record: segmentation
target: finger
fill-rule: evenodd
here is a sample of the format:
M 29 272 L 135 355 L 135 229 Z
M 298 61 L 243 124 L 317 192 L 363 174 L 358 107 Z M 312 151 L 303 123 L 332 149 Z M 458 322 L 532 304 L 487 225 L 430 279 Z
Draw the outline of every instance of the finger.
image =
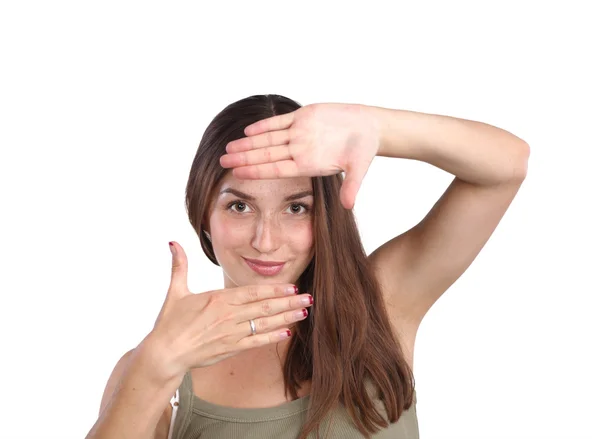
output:
M 239 179 L 265 179 L 288 178 L 296 177 L 300 176 L 299 168 L 294 160 L 285 160 L 277 162 L 255 165 L 238 167 L 233 169 L 233 176 Z
M 298 293 L 298 287 L 293 284 L 286 283 L 284 284 L 267 284 L 249 285 L 227 289 L 227 302 L 232 305 L 241 305 L 265 300 L 275 298 L 289 296 L 296 296 Z
M 342 204 L 345 209 L 352 209 L 354 206 L 356 197 L 360 184 L 357 184 L 356 181 L 352 181 L 344 180 L 344 181 L 340 190 L 340 200 Z
M 309 314 L 307 308 L 301 308 L 278 314 L 271 317 L 266 317 L 255 319 L 256 334 L 264 334 L 278 329 L 287 327 L 292 325 L 307 318 Z M 238 324 L 240 333 L 245 336 L 252 334 L 251 327 L 248 319 L 246 321 Z
M 241 167 L 251 165 L 269 163 L 292 159 L 289 146 L 287 145 L 268 147 L 250 151 L 226 154 L 220 157 L 220 163 L 223 168 L 230 168 Z
M 292 334 L 290 330 L 286 328 L 287 329 L 280 329 L 264 334 L 259 334 L 247 336 L 238 341 L 236 345 L 237 350 L 241 351 L 266 345 L 281 342 L 281 341 L 289 338 Z
M 309 313 L 307 308 L 302 308 L 269 317 L 258 318 L 253 321 L 255 321 L 256 335 L 261 334 L 265 334 L 280 329 L 288 327 L 300 321 L 304 320 L 308 317 Z M 235 330 L 236 335 L 240 338 L 247 336 L 252 335 L 252 329 L 249 320 L 245 320 L 245 321 L 238 323 Z
M 264 119 L 247 126 L 244 130 L 244 134 L 247 136 L 251 136 L 263 133 L 268 131 L 272 131 L 285 129 L 289 128 L 292 124 L 295 116 L 295 112 L 296 111 Z
M 281 322 L 282 316 L 292 313 L 312 306 L 313 299 L 310 294 L 304 294 L 294 297 L 286 297 L 269 299 L 237 306 L 235 320 L 239 324 L 248 324 L 250 319 L 255 319 L 255 323 L 259 326 L 259 321 L 263 328 L 263 333 L 274 328 L 273 324 L 278 321 Z M 277 319 L 271 319 L 271 317 L 277 317 Z
M 340 190 L 340 200 L 343 206 L 347 209 L 353 209 L 358 192 L 369 167 L 370 163 L 365 164 L 360 164 L 356 165 L 346 174 Z
M 275 131 L 271 131 L 249 137 L 245 137 L 229 142 L 226 146 L 227 153 L 240 152 L 272 146 L 287 144 L 290 140 L 291 137 L 290 130 L 285 130 Z
M 169 243 L 172 254 L 172 263 L 171 280 L 168 292 L 168 297 L 173 297 L 180 298 L 191 293 L 189 293 L 187 278 L 188 274 L 188 261 L 184 250 L 179 244 L 174 241 Z

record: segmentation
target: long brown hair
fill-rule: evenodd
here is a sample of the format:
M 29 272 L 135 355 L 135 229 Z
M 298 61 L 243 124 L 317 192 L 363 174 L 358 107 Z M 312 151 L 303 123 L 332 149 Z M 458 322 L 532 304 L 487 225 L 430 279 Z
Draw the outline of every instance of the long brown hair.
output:
M 322 420 L 340 403 L 345 407 L 360 431 L 366 437 L 398 420 L 403 410 L 409 409 L 414 399 L 414 376 L 404 356 L 387 314 L 380 286 L 362 245 L 353 212 L 344 208 L 340 203 L 339 194 L 343 179 L 341 174 L 324 177 L 312 177 L 314 196 L 313 222 L 314 246 L 314 257 L 298 281 L 299 291 L 312 293 L 314 300 L 308 318 L 297 323 L 295 333 L 288 350 L 283 372 L 286 392 L 298 399 L 297 391 L 305 381 L 312 380 L 310 403 L 305 424 L 298 438 L 306 439 L 311 431 L 317 430 Z M 191 168 L 186 190 L 186 207 L 190 221 L 208 258 L 218 265 L 211 243 L 203 232 L 208 221 L 211 205 L 217 186 L 228 170 L 221 167 L 219 160 L 228 142 L 244 137 L 243 128 L 259 120 L 297 110 L 301 105 L 291 99 L 278 95 L 255 95 L 230 104 L 211 121 L 202 138 Z M 382 417 L 374 405 L 365 386 L 366 379 L 371 381 L 386 409 L 388 420 Z

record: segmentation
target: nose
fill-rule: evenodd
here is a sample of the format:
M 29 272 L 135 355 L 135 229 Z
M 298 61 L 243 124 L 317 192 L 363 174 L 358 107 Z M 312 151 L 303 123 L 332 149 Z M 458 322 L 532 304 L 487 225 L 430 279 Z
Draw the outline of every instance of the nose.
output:
M 275 218 L 263 218 L 259 219 L 255 227 L 254 234 L 252 241 L 252 246 L 259 252 L 265 254 L 271 253 L 278 249 L 280 245 L 280 226 Z

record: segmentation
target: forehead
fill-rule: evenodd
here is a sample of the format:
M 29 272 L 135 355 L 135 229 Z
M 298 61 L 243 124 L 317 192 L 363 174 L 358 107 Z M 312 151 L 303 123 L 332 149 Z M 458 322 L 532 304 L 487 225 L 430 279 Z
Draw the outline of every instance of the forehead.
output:
M 312 181 L 310 177 L 300 177 L 276 179 L 242 180 L 235 178 L 230 170 L 220 183 L 217 194 L 227 188 L 232 188 L 259 198 L 267 197 L 272 198 L 281 198 L 287 195 L 293 194 L 301 191 L 312 190 Z

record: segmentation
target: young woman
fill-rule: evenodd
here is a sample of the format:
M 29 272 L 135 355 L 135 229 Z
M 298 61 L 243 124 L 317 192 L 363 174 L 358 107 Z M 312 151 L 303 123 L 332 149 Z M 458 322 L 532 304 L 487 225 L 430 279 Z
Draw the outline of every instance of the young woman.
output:
M 250 96 L 224 108 L 205 131 L 192 166 L 185 194 L 189 219 L 209 260 L 223 268 L 224 289 L 191 295 L 187 286 L 187 259 L 181 246 L 172 242 L 173 264 L 171 285 L 153 330 L 137 347 L 123 356 L 112 373 L 103 398 L 100 416 L 87 438 L 291 438 L 418 438 L 413 367 L 414 342 L 420 322 L 434 303 L 469 266 L 497 226 L 526 176 L 529 148 L 525 141 L 499 128 L 482 123 L 443 116 L 360 105 L 327 103 L 304 106 L 280 95 Z M 375 155 L 422 160 L 457 176 L 423 221 L 366 256 L 352 211 L 358 189 Z M 179 397 L 176 414 L 168 402 L 174 393 Z

